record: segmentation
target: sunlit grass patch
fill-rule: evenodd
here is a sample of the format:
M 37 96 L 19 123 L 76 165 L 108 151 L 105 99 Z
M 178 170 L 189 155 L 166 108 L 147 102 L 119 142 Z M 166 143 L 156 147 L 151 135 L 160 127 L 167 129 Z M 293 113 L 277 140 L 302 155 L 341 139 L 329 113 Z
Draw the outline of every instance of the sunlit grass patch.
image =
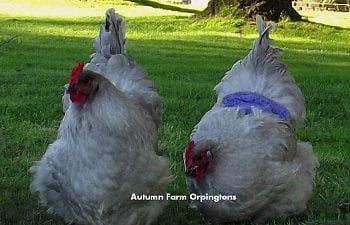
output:
M 151 16 L 160 16 L 171 15 L 188 16 L 192 15 L 195 10 L 183 9 L 178 7 L 165 5 L 156 2 L 153 4 L 144 4 L 143 1 L 111 0 L 104 1 L 102 0 L 75 0 L 69 1 L 65 0 L 61 1 L 57 0 L 52 1 L 36 0 L 24 1 L 26 0 L 15 0 L 11 1 L 6 1 L 0 2 L 0 13 L 9 15 L 18 16 L 45 17 L 64 17 L 68 18 L 77 17 L 95 17 L 93 16 L 103 17 L 106 9 L 111 8 L 115 8 L 117 12 L 124 16 L 130 17 Z M 157 7 L 154 7 L 154 4 L 161 4 Z M 152 1 L 144 1 L 147 2 L 154 2 Z
M 328 25 L 332 26 L 336 26 L 346 28 L 350 28 L 350 12 L 343 12 L 323 11 L 311 11 L 306 10 L 302 11 L 298 12 L 303 16 L 307 18 L 307 20 L 314 22 Z

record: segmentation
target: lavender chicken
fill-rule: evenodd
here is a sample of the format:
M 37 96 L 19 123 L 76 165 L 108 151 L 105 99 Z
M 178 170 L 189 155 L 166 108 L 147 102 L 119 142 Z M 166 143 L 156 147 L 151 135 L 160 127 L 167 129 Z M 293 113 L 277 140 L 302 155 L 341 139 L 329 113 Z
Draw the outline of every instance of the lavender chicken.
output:
M 164 195 L 170 179 L 170 173 L 167 159 L 156 154 L 157 144 L 157 131 L 160 121 L 160 99 L 155 89 L 153 82 L 148 79 L 144 71 L 133 61 L 124 54 L 125 33 L 124 20 L 110 8 L 106 13 L 106 24 L 100 30 L 99 34 L 94 41 L 96 51 L 90 63 L 86 65 L 80 63 L 73 68 L 63 101 L 65 114 L 59 128 L 57 138 L 48 148 L 42 159 L 34 164 L 31 168 L 34 178 L 30 188 L 32 192 L 39 192 L 41 202 L 49 207 L 49 211 L 57 214 L 70 224 L 99 225 L 138 225 L 151 224 L 160 213 L 166 201 L 135 201 L 130 198 L 134 194 L 157 195 Z
M 186 181 L 189 191 L 198 195 L 219 195 L 236 196 L 235 200 L 205 201 L 192 200 L 191 206 L 198 209 L 202 216 L 208 221 L 214 224 L 239 221 L 262 222 L 270 218 L 283 218 L 300 213 L 305 210 L 312 193 L 315 170 L 318 165 L 318 161 L 312 151 L 312 146 L 308 143 L 297 141 L 295 129 L 297 125 L 303 122 L 305 115 L 305 102 L 302 93 L 278 56 L 278 49 L 271 47 L 269 32 L 272 26 L 264 22 L 262 17 L 258 15 L 256 20 L 259 37 L 254 41 L 252 49 L 246 57 L 233 65 L 232 69 L 228 71 L 220 83 L 216 85 L 215 90 L 218 96 L 216 104 L 207 112 L 193 130 L 187 147 L 184 154 L 184 164 L 186 175 Z

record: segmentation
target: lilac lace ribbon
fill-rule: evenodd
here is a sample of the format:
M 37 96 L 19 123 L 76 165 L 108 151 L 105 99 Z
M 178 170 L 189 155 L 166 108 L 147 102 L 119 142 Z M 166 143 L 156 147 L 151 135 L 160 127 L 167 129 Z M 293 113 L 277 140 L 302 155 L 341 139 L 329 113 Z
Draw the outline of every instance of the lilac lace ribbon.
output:
M 224 96 L 223 101 L 224 106 L 228 107 L 232 107 L 237 106 L 244 110 L 246 114 L 248 114 L 252 112 L 251 107 L 253 106 L 258 108 L 264 111 L 273 113 L 279 116 L 281 119 L 288 120 L 290 116 L 289 112 L 285 107 L 270 99 L 262 95 L 256 93 L 250 92 L 238 92 L 230 94 Z

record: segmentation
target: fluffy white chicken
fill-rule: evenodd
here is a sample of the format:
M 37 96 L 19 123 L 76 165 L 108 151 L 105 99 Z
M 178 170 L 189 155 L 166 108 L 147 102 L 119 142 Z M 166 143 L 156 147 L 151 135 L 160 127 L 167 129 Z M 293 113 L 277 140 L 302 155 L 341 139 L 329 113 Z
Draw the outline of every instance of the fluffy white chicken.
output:
M 170 180 L 170 174 L 167 159 L 156 155 L 157 139 L 157 127 L 160 120 L 159 109 L 154 108 L 159 102 L 159 97 L 154 88 L 153 84 L 139 67 L 123 54 L 124 42 L 124 24 L 122 19 L 111 9 L 106 12 L 106 26 L 102 28 L 99 35 L 95 40 L 96 53 L 89 64 L 85 66 L 80 62 L 72 71 L 67 94 L 64 98 L 65 106 L 65 115 L 60 125 L 57 138 L 48 148 L 42 159 L 34 164 L 31 168 L 34 178 L 30 188 L 32 192 L 39 192 L 41 202 L 47 205 L 50 211 L 55 213 L 64 218 L 65 222 L 88 225 L 142 225 L 152 223 L 160 213 L 165 203 L 161 201 L 139 201 L 131 200 L 132 194 L 141 195 L 163 195 Z
M 215 203 L 212 199 L 200 201 L 194 200 L 190 204 L 199 210 L 205 219 L 214 224 L 238 221 L 246 221 L 261 222 L 269 218 L 282 218 L 300 213 L 305 209 L 312 192 L 315 169 L 318 165 L 318 161 L 312 152 L 312 146 L 304 142 L 298 142 L 296 138 L 295 126 L 303 121 L 305 113 L 305 103 L 301 92 L 288 72 L 286 66 L 278 57 L 278 50 L 270 46 L 271 42 L 268 36 L 272 24 L 265 24 L 262 17 L 258 15 L 256 19 L 259 36 L 254 42 L 252 50 L 245 58 L 235 63 L 215 89 L 218 96 L 216 104 L 209 110 L 195 127 L 190 137 L 190 141 L 184 153 L 184 164 L 186 172 L 186 182 L 190 192 L 204 196 L 236 196 L 236 200 L 222 200 Z

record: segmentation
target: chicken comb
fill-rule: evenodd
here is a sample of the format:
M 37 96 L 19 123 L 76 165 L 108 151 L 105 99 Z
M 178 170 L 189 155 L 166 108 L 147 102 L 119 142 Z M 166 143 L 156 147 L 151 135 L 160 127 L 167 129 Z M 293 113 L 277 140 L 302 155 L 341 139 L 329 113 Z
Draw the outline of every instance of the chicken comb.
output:
M 84 62 L 81 61 L 77 63 L 73 68 L 71 72 L 69 81 L 71 85 L 74 84 L 76 84 L 78 79 L 79 74 L 82 72 L 84 66 Z
M 192 161 L 191 157 L 193 153 L 193 150 L 195 145 L 193 140 L 190 140 L 187 147 L 185 154 L 185 161 L 184 163 L 186 168 L 190 167 L 192 165 Z

